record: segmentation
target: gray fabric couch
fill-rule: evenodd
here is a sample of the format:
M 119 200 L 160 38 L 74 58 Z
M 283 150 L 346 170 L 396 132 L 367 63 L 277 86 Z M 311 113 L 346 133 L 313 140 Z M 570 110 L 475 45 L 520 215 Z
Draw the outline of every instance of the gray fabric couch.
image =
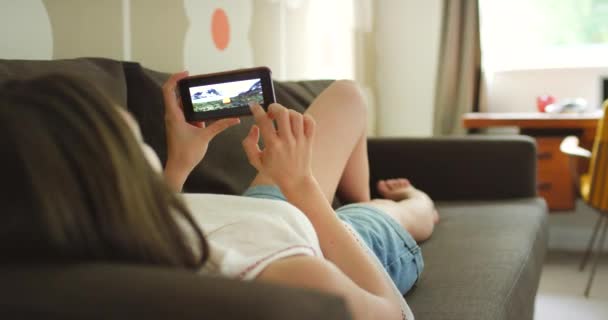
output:
M 418 319 L 532 319 L 535 297 L 547 242 L 546 208 L 535 192 L 535 146 L 533 140 L 525 137 L 492 138 L 480 137 L 404 139 L 369 139 L 369 150 L 372 186 L 378 178 L 405 176 L 436 200 L 441 219 L 432 238 L 422 245 L 426 265 L 422 277 L 406 298 Z M 100 263 L 23 265 L 18 262 L 4 263 L 0 267 L 0 318 L 107 319 L 350 319 L 342 299 L 320 293 L 197 275 L 186 272 L 154 267 Z M 159 86 L 168 75 L 142 68 L 139 64 L 101 59 L 77 59 L 56 61 L 0 61 L 0 84 L 10 78 L 27 77 L 46 72 L 58 71 L 78 74 L 93 81 L 119 104 L 127 107 L 139 121 L 146 141 L 156 150 L 162 161 L 166 160 L 162 100 Z M 252 120 L 245 117 L 241 125 L 221 135 L 211 144 L 205 161 L 197 167 L 186 183 L 186 191 L 237 194 L 243 191 L 255 173 L 247 162 L 239 144 Z M 275 83 L 278 102 L 302 111 L 330 81 Z

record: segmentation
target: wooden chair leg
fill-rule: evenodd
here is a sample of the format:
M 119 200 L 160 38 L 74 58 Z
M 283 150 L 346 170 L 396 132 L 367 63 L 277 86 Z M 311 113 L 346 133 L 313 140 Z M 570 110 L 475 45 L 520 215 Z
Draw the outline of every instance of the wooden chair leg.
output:
M 583 271 L 585 268 L 592 250 L 593 249 L 597 234 L 600 228 L 601 223 L 604 216 L 603 214 L 599 214 L 596 224 L 595 223 L 594 229 L 583 257 L 579 266 L 579 271 Z
M 585 290 L 584 295 L 588 298 L 591 287 L 596 271 L 597 265 L 599 261 L 604 248 L 605 240 L 606 236 L 606 232 L 608 228 L 608 216 L 604 214 L 601 214 L 601 218 L 600 222 L 605 221 L 601 234 L 599 243 L 598 244 L 598 250 L 595 254 L 594 260 L 589 279 Z

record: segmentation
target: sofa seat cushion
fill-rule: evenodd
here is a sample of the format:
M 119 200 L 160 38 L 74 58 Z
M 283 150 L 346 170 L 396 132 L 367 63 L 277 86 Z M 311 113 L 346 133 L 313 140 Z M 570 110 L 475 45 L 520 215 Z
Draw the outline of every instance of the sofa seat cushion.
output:
M 405 296 L 418 319 L 524 319 L 533 314 L 534 300 L 545 250 L 547 233 L 546 218 L 546 206 L 540 198 L 504 201 L 464 202 L 443 202 L 436 204 L 441 218 L 431 239 L 422 244 L 423 255 L 425 260 L 425 269 L 415 289 Z

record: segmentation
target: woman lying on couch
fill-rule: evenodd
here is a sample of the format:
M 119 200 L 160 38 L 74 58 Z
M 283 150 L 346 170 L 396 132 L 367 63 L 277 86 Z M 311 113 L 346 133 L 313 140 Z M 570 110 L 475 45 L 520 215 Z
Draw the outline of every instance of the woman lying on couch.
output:
M 380 181 L 377 189 L 384 199 L 370 199 L 365 126 L 366 109 L 358 88 L 349 81 L 337 81 L 321 94 L 303 115 L 273 103 L 266 112 L 259 105 L 251 108 L 256 122 L 243 142 L 243 148 L 258 174 L 242 197 L 207 194 L 176 196 L 189 173 L 203 158 L 210 140 L 223 130 L 238 123 L 238 119 L 224 119 L 208 125 L 187 123 L 174 93 L 176 82 L 187 74 L 173 75 L 164 86 L 168 157 L 163 179 L 159 159 L 144 142 L 135 121 L 91 85 L 65 75 L 49 75 L 35 79 L 8 83 L 0 89 L 0 147 L 3 151 L 2 203 L 3 225 L 0 229 L 0 246 L 3 258 L 9 260 L 114 261 L 172 266 L 248 280 L 264 281 L 295 287 L 315 289 L 339 295 L 345 299 L 355 319 L 398 319 L 411 314 L 402 296 L 414 285 L 424 267 L 417 242 L 430 237 L 437 215 L 431 200 L 403 179 Z M 334 211 L 330 204 L 336 192 L 351 204 Z M 264 149 L 257 146 L 260 135 L 264 140 Z

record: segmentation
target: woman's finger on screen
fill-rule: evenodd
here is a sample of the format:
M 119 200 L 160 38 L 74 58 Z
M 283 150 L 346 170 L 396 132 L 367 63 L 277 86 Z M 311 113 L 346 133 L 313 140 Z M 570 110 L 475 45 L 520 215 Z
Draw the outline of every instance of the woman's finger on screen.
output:
M 278 127 L 278 136 L 282 138 L 289 139 L 293 139 L 293 136 L 290 123 L 290 117 L 288 109 L 278 104 L 274 103 L 269 106 L 268 111 L 269 115 L 271 115 L 271 118 L 276 119 Z
M 251 113 L 252 111 L 256 123 L 259 128 L 262 137 L 267 145 L 274 142 L 277 137 L 276 131 L 273 124 L 272 120 L 267 114 L 262 107 L 258 104 L 254 104 L 250 105 Z

